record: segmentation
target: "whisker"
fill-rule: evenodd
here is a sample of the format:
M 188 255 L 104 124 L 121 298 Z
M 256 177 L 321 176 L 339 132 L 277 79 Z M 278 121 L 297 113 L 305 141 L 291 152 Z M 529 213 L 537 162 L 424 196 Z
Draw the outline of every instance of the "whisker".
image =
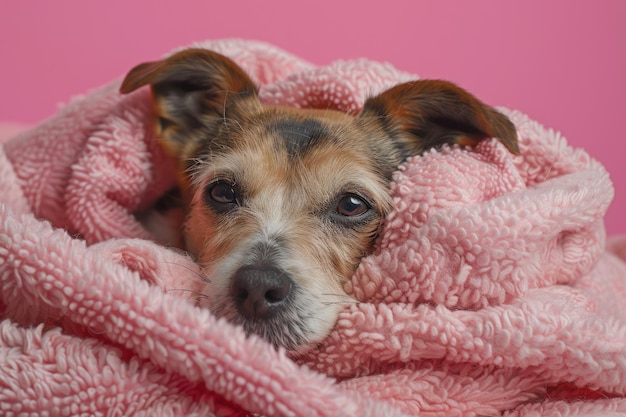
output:
M 239 131 L 243 131 L 244 130 L 240 122 L 235 119 L 227 118 L 226 116 L 226 112 L 228 96 L 229 94 L 238 95 L 239 93 L 229 90 L 225 90 L 221 92 L 224 94 L 223 108 L 222 111 L 222 119 L 225 124 L 227 124 L 230 122 L 234 122 L 234 124 L 238 127 Z
M 210 297 L 209 296 L 201 292 L 188 289 L 180 288 L 170 288 L 172 289 L 167 289 L 166 292 L 170 292 L 177 291 L 190 293 L 197 296 L 197 297 L 202 298 L 208 299 Z
M 174 262 L 161 261 L 161 263 L 171 265 L 175 265 L 180 267 L 190 272 L 191 272 L 198 277 L 204 282 L 210 283 L 211 282 L 210 278 L 209 278 L 203 274 L 198 272 L 187 266 Z
M 300 270 L 301 272 L 318 271 L 324 271 L 324 269 L 320 267 L 316 267 L 310 266 L 312 267 L 301 268 Z
M 356 300 L 352 300 L 348 301 L 321 301 L 321 305 L 322 304 L 326 306 L 337 305 L 355 305 L 360 304 L 360 302 Z
M 224 117 L 223 120 L 226 123 L 234 122 L 234 123 L 240 131 L 242 131 L 244 130 L 242 125 L 241 124 L 238 120 L 232 118 L 228 118 Z
M 320 295 L 326 296 L 337 297 L 346 298 L 351 300 L 355 300 L 350 296 L 346 294 L 332 293 L 323 293 Z
M 325 324 L 325 325 L 329 323 L 330 321 L 328 320 L 313 314 L 314 313 L 308 313 L 310 314 L 298 316 L 301 319 L 307 321 L 316 321 Z
M 355 305 L 361 303 L 358 301 L 351 297 L 346 295 L 332 294 L 321 294 L 325 297 L 335 297 L 337 300 L 321 300 L 321 303 L 325 305 Z

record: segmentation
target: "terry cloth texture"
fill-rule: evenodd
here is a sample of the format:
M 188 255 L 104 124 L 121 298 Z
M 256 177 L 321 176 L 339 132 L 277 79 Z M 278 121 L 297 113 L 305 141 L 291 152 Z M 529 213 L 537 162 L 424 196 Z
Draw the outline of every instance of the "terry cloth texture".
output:
M 360 302 L 345 307 L 332 333 L 317 349 L 296 360 L 192 304 L 190 294 L 199 290 L 199 268 L 188 256 L 155 243 L 134 215 L 150 207 L 174 182 L 172 163 L 155 144 L 150 125 L 150 94 L 147 87 L 125 97 L 118 93 L 119 80 L 73 101 L 50 119 L 15 136 L 12 127 L 0 131 L 0 321 L 0 414 L 7 416 L 36 415 L 167 416 L 605 416 L 626 414 L 626 237 L 606 241 L 602 219 L 614 193 L 606 170 L 582 150 L 570 148 L 564 138 L 518 112 L 501 109 L 517 126 L 522 156 L 513 156 L 496 140 L 484 141 L 472 149 L 448 148 L 409 159 L 397 172 L 391 186 L 395 204 L 372 255 L 364 259 L 346 289 Z M 224 39 L 195 44 L 230 56 L 259 83 L 261 100 L 267 104 L 336 109 L 357 114 L 366 97 L 418 76 L 398 71 L 390 65 L 365 60 L 343 61 L 318 67 L 265 43 Z

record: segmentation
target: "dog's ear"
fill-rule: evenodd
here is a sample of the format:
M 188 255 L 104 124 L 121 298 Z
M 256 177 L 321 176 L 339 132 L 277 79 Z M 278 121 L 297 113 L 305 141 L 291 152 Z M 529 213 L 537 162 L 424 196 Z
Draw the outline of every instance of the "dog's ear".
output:
M 230 118 L 230 113 L 235 112 L 239 104 L 252 98 L 253 103 L 257 103 L 257 87 L 247 74 L 229 58 L 209 50 L 192 48 L 184 50 L 160 61 L 144 63 L 133 68 L 126 76 L 120 88 L 120 92 L 126 94 L 146 85 L 150 85 L 152 89 L 156 118 L 156 129 L 171 154 L 184 157 L 183 149 L 192 131 L 206 126 L 217 119 Z
M 366 101 L 358 119 L 365 121 L 374 120 L 381 125 L 386 134 L 392 138 L 403 160 L 412 155 L 418 155 L 431 148 L 436 148 L 446 144 L 473 145 L 486 138 L 498 138 L 512 154 L 519 154 L 515 127 L 507 117 L 485 104 L 463 89 L 450 82 L 437 80 L 419 80 L 398 85 Z

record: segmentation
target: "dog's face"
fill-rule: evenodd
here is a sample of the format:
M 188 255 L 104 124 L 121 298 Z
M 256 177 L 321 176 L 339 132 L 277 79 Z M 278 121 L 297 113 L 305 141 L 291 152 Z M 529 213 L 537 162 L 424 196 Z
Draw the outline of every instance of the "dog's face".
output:
M 257 334 L 274 344 L 296 352 L 302 351 L 323 339 L 333 327 L 342 306 L 352 301 L 344 292 L 343 285 L 353 274 L 362 257 L 370 253 L 382 221 L 391 208 L 388 186 L 393 172 L 407 157 L 444 144 L 472 144 L 484 138 L 497 137 L 513 152 L 517 153 L 516 131 L 508 119 L 453 84 L 442 81 L 417 81 L 400 85 L 368 100 L 360 114 L 353 117 L 339 111 L 262 106 L 254 83 L 237 65 L 223 56 L 207 50 L 189 49 L 162 61 L 138 65 L 127 76 L 120 91 L 127 93 L 150 83 L 153 91 L 156 130 L 167 151 L 179 161 L 179 180 L 188 212 L 184 232 L 187 250 L 196 257 L 206 276 L 206 289 L 198 301 L 216 314 L 243 326 L 247 332 Z

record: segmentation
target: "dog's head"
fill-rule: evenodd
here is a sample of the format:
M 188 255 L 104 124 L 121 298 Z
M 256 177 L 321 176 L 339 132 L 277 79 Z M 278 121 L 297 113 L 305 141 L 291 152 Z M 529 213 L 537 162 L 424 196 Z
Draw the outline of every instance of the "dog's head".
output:
M 180 185 L 188 208 L 184 231 L 187 250 L 195 256 L 207 277 L 206 290 L 198 302 L 215 313 L 243 326 L 248 333 L 256 333 L 272 343 L 294 351 L 301 351 L 323 339 L 334 325 L 341 307 L 352 300 L 344 293 L 343 286 L 354 272 L 362 257 L 370 253 L 381 224 L 391 207 L 388 187 L 394 170 L 408 157 L 445 144 L 472 145 L 485 138 L 498 137 L 513 154 L 518 152 L 515 128 L 507 118 L 455 85 L 444 81 L 416 81 L 398 85 L 366 101 L 362 111 L 355 116 L 332 110 L 270 107 L 260 104 L 255 83 L 234 62 L 219 54 L 204 49 L 188 49 L 161 61 L 141 64 L 129 72 L 120 90 L 127 93 L 145 85 L 152 86 L 156 131 L 166 150 L 178 160 Z

